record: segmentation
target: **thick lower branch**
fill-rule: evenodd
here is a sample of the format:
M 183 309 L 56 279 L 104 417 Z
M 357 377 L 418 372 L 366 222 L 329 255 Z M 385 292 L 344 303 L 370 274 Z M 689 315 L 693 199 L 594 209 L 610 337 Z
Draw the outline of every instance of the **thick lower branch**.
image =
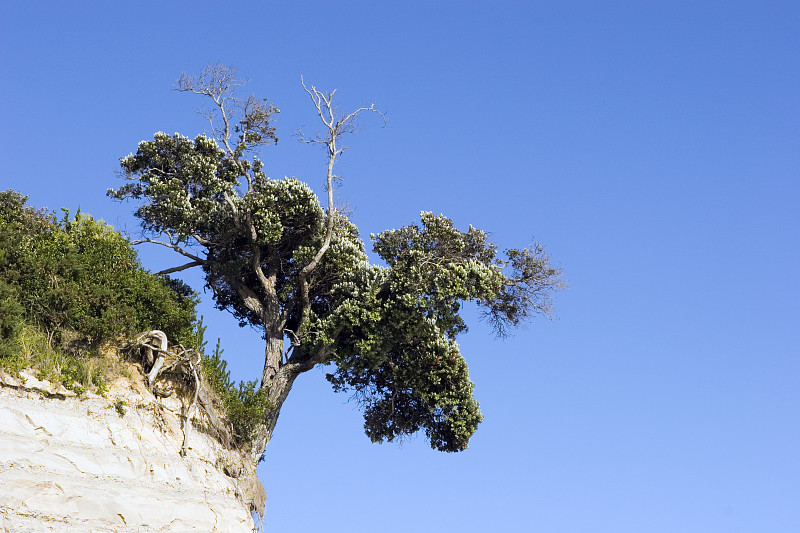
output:
M 260 317 L 264 318 L 264 306 L 254 291 L 245 285 L 237 284 L 235 287 L 237 293 L 247 308 L 258 315 Z

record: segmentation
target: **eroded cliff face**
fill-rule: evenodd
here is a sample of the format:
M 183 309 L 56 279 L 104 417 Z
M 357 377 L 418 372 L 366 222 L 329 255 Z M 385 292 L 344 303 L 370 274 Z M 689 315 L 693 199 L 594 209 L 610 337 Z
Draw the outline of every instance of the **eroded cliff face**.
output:
M 265 496 L 252 465 L 202 431 L 202 421 L 190 423 L 185 456 L 180 454 L 184 439 L 178 405 L 174 399 L 157 399 L 136 379 L 120 378 L 112 384 L 106 398 L 86 392 L 81 398 L 64 389 L 56 390 L 50 383 L 36 380 L 29 372 L 16 377 L 0 372 L 0 532 L 115 532 L 154 531 L 251 532 L 255 529 L 250 510 L 263 511 Z

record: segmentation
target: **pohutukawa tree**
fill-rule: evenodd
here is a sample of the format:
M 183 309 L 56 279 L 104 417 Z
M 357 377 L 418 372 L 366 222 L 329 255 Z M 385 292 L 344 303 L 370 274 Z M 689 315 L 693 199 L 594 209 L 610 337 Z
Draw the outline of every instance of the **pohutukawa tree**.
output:
M 357 228 L 334 203 L 335 164 L 344 149 L 342 138 L 353 131 L 358 118 L 366 114 L 384 115 L 373 105 L 337 114 L 333 95 L 302 83 L 322 124 L 318 133 L 301 141 L 322 146 L 328 156 L 325 206 L 307 184 L 293 178 L 269 179 L 257 154 L 261 148 L 278 142 L 272 120 L 279 109 L 264 99 L 236 96 L 241 84 L 233 68 L 212 64 L 197 77 L 181 75 L 177 89 L 207 98 L 212 135 L 188 137 L 158 133 L 121 161 L 126 184 L 108 193 L 114 198 L 139 200 L 137 214 L 146 237 L 140 241 L 166 246 L 186 258 L 185 264 L 163 271 L 168 274 L 193 267 L 201 268 L 218 307 L 231 312 L 244 325 L 254 325 L 263 332 L 265 347 L 261 385 L 272 405 L 255 439 L 253 454 L 256 458 L 268 445 L 282 406 L 298 376 L 320 364 L 331 365 L 327 377 L 335 390 L 353 393 L 363 408 L 366 433 L 373 442 L 390 441 L 424 430 L 433 448 L 449 452 L 464 450 L 482 418 L 456 337 L 467 328 L 459 313 L 464 301 L 476 301 L 499 334 L 535 313 L 550 313 L 552 292 L 562 286 L 559 269 L 553 267 L 541 246 L 508 250 L 501 255 L 484 232 L 472 227 L 462 232 L 447 218 L 423 211 L 420 223 L 371 235 L 373 250 L 384 264 L 370 264 Z

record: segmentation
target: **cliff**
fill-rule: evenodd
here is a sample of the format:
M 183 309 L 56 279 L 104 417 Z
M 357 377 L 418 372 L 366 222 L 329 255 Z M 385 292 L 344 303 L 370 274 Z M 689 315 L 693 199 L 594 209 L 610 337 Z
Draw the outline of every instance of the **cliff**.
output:
M 105 397 L 85 392 L 80 398 L 70 391 L 36 379 L 31 372 L 24 372 L 17 377 L 0 372 L 0 532 L 112 532 L 155 531 L 251 532 L 255 529 L 250 510 L 263 511 L 265 495 L 251 462 L 222 445 L 206 430 L 199 414 L 188 425 L 185 447 L 180 412 L 180 401 L 176 398 L 156 398 L 144 387 L 139 367 L 130 364 L 130 378 L 121 377 L 112 383 Z

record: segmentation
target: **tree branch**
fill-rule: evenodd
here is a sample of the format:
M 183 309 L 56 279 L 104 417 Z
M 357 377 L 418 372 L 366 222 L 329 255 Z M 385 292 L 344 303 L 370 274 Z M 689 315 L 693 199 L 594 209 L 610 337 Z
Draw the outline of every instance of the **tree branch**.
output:
M 194 232 L 191 236 L 195 239 L 196 242 L 202 246 L 207 247 L 207 248 L 215 244 L 214 242 L 208 240 L 203 237 L 200 236 L 195 233 Z
M 242 284 L 236 284 L 235 288 L 237 292 L 242 299 L 246 307 L 261 317 L 263 322 L 265 316 L 263 304 L 254 291 L 247 286 Z M 266 328 L 266 322 L 265 324 L 265 330 Z
M 219 64 L 209 64 L 203 70 L 199 76 L 190 76 L 183 72 L 178 78 L 176 90 L 183 92 L 189 92 L 210 98 L 222 118 L 222 127 L 216 127 L 214 121 L 217 111 L 213 110 L 200 112 L 209 122 L 215 139 L 223 145 L 227 153 L 238 167 L 241 176 L 245 178 L 248 184 L 248 193 L 253 187 L 253 181 L 245 166 L 239 158 L 238 145 L 235 150 L 231 145 L 231 121 L 235 118 L 237 108 L 247 117 L 247 107 L 249 99 L 242 106 L 234 96 L 237 88 L 246 84 L 247 80 L 237 79 L 237 72 L 235 68 Z M 243 126 L 242 139 L 246 139 L 248 129 Z
M 192 267 L 201 265 L 203 263 L 196 261 L 192 261 L 192 262 L 185 264 L 181 266 L 169 268 L 155 273 L 155 275 L 164 275 L 185 270 Z
M 385 115 L 374 107 L 374 103 L 368 107 L 362 107 L 336 120 L 336 112 L 333 104 L 334 90 L 327 94 L 320 91 L 314 86 L 307 87 L 301 75 L 301 84 L 311 99 L 321 121 L 327 130 L 323 136 L 316 134 L 314 140 L 306 140 L 301 137 L 301 141 L 313 144 L 322 144 L 326 146 L 328 154 L 327 174 L 326 178 L 327 196 L 326 228 L 324 241 L 310 262 L 303 268 L 298 276 L 302 314 L 300 324 L 304 322 L 310 307 L 308 275 L 316 269 L 331 243 L 335 218 L 337 212 L 334 207 L 333 188 L 333 179 L 342 179 L 334 175 L 333 171 L 337 156 L 343 152 L 344 148 L 339 148 L 337 142 L 341 136 L 354 131 L 353 123 L 360 113 L 366 111 L 375 112 L 385 119 Z
M 138 245 L 144 243 L 151 243 L 160 245 L 171 249 L 177 252 L 182 255 L 191 259 L 199 264 L 203 264 L 207 261 L 199 257 L 184 250 L 184 249 L 173 243 L 168 243 L 161 241 L 154 240 L 154 239 L 148 238 L 132 241 L 131 241 L 130 245 Z

